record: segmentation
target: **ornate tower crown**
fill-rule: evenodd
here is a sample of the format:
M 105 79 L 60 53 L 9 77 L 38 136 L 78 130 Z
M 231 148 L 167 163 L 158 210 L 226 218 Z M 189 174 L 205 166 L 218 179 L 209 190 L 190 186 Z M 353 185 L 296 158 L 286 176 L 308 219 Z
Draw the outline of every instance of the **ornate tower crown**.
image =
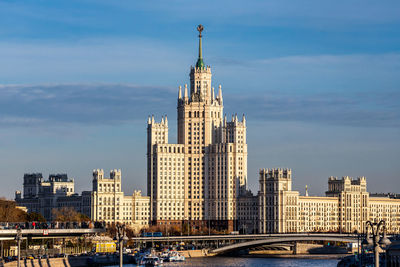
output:
M 205 65 L 203 61 L 202 54 L 202 32 L 204 29 L 204 28 L 201 24 L 197 26 L 197 30 L 199 31 L 199 54 L 198 59 L 196 64 L 196 68 L 204 69 Z

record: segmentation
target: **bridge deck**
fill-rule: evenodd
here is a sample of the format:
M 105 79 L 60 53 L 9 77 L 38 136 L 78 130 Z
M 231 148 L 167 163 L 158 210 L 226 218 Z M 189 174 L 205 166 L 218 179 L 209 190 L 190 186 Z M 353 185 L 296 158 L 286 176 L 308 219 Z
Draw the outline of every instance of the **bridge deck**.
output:
M 61 237 L 76 236 L 80 236 L 86 234 L 95 234 L 105 232 L 105 229 L 100 228 L 88 229 L 83 229 L 79 228 L 77 229 L 21 229 L 22 238 L 26 238 L 29 236 L 33 238 L 52 238 Z M 17 229 L 2 229 L 0 232 L 0 240 L 13 240 L 17 233 Z
M 321 233 L 316 234 L 314 233 L 295 233 L 289 234 L 259 234 L 237 235 L 213 235 L 191 236 L 187 236 L 183 235 L 181 236 L 147 237 L 135 237 L 131 239 L 135 241 L 150 242 L 154 241 L 155 242 L 181 241 L 211 240 L 257 240 L 278 237 L 311 237 L 315 236 L 334 237 L 346 237 L 353 238 L 357 239 L 357 235 L 351 234 L 343 234 Z

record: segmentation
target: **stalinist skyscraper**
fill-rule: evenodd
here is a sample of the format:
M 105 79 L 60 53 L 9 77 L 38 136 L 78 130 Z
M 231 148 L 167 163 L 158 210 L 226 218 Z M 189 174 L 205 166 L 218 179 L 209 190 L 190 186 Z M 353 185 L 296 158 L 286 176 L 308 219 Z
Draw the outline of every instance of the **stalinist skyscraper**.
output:
M 179 86 L 177 105 L 177 127 L 178 137 L 177 144 L 168 144 L 168 121 L 167 116 L 163 117 L 160 122 L 155 122 L 154 117 L 149 117 L 147 130 L 148 138 L 147 156 L 148 160 L 148 194 L 151 199 L 151 221 L 155 224 L 180 224 L 188 220 L 194 225 L 209 224 L 213 227 L 234 229 L 237 218 L 237 197 L 247 191 L 247 159 L 246 122 L 244 114 L 240 121 L 235 114 L 229 122 L 223 112 L 223 100 L 221 84 L 216 94 L 212 84 L 212 76 L 211 67 L 204 64 L 202 52 L 202 36 L 203 26 L 199 25 L 197 29 L 199 33 L 199 50 L 197 62 L 190 70 L 190 88 L 185 84 L 184 88 Z

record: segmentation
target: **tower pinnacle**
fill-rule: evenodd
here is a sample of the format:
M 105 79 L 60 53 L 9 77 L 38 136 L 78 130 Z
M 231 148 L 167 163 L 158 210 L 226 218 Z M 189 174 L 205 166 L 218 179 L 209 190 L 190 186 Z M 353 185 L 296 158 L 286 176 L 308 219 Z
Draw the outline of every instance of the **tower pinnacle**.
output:
M 204 64 L 202 54 L 202 32 L 204 29 L 204 28 L 201 24 L 199 25 L 198 25 L 197 29 L 199 32 L 199 54 L 198 59 L 196 64 L 196 68 L 204 68 L 205 65 Z

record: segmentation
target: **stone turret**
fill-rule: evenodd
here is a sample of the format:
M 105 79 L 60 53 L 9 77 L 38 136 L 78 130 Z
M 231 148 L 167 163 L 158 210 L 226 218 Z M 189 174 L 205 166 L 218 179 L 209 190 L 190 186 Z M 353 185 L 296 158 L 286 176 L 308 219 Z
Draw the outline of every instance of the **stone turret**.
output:
M 104 179 L 104 170 L 102 169 L 94 169 L 93 172 L 93 179 L 96 180 L 100 179 Z
M 110 179 L 113 179 L 119 181 L 121 180 L 121 169 L 114 169 L 110 171 Z

